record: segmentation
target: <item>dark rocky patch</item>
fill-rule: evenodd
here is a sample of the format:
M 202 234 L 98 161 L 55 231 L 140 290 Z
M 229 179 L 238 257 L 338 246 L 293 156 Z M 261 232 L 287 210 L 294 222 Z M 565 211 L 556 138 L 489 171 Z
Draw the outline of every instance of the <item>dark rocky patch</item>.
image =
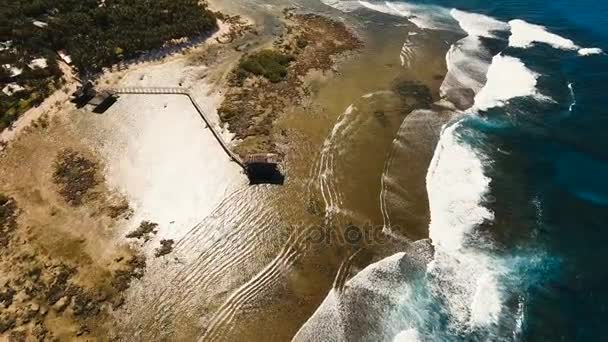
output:
M 0 313 L 0 334 L 5 332 L 15 327 L 16 323 L 16 318 L 11 315 L 7 313 Z
M 101 310 L 101 303 L 94 298 L 88 293 L 78 289 L 77 293 L 73 296 L 72 305 L 72 310 L 75 316 L 81 319 L 86 319 L 98 315 Z
M 115 271 L 113 276 L 112 285 L 116 290 L 121 291 L 128 289 L 133 279 L 141 279 L 145 273 L 146 263 L 146 258 L 142 255 L 134 255 L 126 264 L 126 268 Z
M 164 239 L 160 241 L 160 243 L 161 247 L 157 248 L 155 251 L 155 257 L 161 257 L 171 253 L 173 251 L 174 241 L 175 240 L 166 240 Z
M 0 248 L 3 248 L 7 246 L 10 240 L 11 233 L 16 229 L 16 221 L 18 214 L 18 208 L 16 203 L 14 199 L 5 195 L 0 194 Z
M 12 331 L 9 335 L 9 342 L 27 342 L 27 336 L 25 331 Z
M 69 282 L 70 278 L 75 274 L 75 270 L 65 265 L 61 264 L 53 270 L 54 275 L 53 280 L 46 292 L 46 298 L 49 305 L 53 305 L 68 294 Z
M 142 239 L 146 242 L 150 240 L 152 235 L 157 234 L 157 230 L 158 224 L 153 222 L 147 221 L 142 221 L 139 227 L 135 230 L 131 232 L 126 235 L 127 238 L 138 239 Z
M 0 291 L 0 308 L 8 308 L 13 303 L 13 299 L 16 292 L 13 288 L 8 286 L 9 285 L 5 285 L 5 287 L 1 290 Z
M 393 91 L 401 97 L 404 104 L 404 112 L 408 113 L 417 109 L 426 109 L 431 108 L 433 101 L 432 93 L 429 87 L 420 83 L 407 80 L 396 80 L 393 85 Z
M 130 218 L 133 212 L 133 210 L 129 205 L 128 201 L 124 201 L 116 205 L 111 205 L 107 207 L 107 213 L 109 217 L 115 219 L 121 217 L 128 219 Z
M 59 192 L 70 205 L 77 206 L 81 205 L 94 187 L 100 183 L 98 175 L 98 167 L 97 163 L 72 150 L 66 149 L 59 154 L 55 163 L 55 170 L 53 174 L 53 180 L 60 188 Z

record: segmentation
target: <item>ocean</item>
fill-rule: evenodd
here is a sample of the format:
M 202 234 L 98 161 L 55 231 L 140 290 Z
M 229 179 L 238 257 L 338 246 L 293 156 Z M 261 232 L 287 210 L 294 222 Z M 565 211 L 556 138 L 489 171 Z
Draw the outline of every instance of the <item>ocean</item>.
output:
M 608 273 L 602 263 L 608 252 L 603 244 L 608 241 L 608 134 L 604 131 L 608 121 L 608 97 L 602 92 L 608 79 L 608 10 L 608 2 L 596 1 L 394 1 L 352 1 L 322 0 L 325 4 L 343 12 L 399 18 L 417 26 L 417 31 L 403 34 L 404 46 L 400 58 L 404 67 L 415 54 L 409 39 L 426 35 L 440 35 L 450 45 L 446 58 L 448 72 L 440 88 L 442 112 L 451 111 L 453 116 L 443 127 L 425 178 L 430 215 L 429 240 L 412 243 L 412 248 L 370 265 L 347 283 L 354 290 L 352 298 L 338 301 L 333 291 L 296 336 L 296 340 L 305 340 L 320 333 L 326 335 L 326 340 L 344 340 L 345 331 L 360 329 L 359 340 L 428 341 L 571 341 L 606 340 L 608 336 L 604 324 L 608 319 L 608 287 L 605 283 Z M 385 212 L 385 232 L 399 234 L 391 228 L 391 212 Z M 365 312 L 366 319 L 350 318 L 354 311 Z M 335 329 L 328 323 L 336 320 L 346 329 Z

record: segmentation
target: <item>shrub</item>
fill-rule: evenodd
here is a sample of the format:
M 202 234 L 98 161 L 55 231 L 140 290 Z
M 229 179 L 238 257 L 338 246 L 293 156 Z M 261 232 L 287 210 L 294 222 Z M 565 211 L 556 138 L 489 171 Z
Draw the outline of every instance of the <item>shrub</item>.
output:
M 262 76 L 274 83 L 281 81 L 287 76 L 288 72 L 287 68 L 294 59 L 294 57 L 290 55 L 281 53 L 273 50 L 264 50 L 245 57 L 240 63 L 237 71 L 237 75 L 242 76 L 244 71 L 255 75 Z

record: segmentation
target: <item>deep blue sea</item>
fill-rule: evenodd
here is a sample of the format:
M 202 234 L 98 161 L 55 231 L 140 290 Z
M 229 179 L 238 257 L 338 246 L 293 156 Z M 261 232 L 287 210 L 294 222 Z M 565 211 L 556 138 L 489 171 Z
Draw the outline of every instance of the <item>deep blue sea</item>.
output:
M 606 92 L 608 81 L 608 56 L 602 54 L 582 57 L 573 51 L 553 48 L 540 42 L 527 49 L 506 48 L 503 53 L 519 57 L 530 70 L 539 73 L 537 91 L 553 98 L 553 103 L 514 98 L 508 105 L 488 110 L 482 117 L 471 118 L 464 124 L 476 134 L 468 134 L 491 162 L 485 173 L 491 179 L 490 194 L 496 200 L 491 206 L 495 216 L 493 225 L 499 230 L 500 252 L 504 258 L 518 259 L 513 275 L 517 278 L 517 294 L 523 297 L 523 321 L 519 338 L 530 341 L 608 341 L 608 269 L 605 264 L 608 257 L 608 100 Z M 515 18 L 545 26 L 550 32 L 574 41 L 577 45 L 597 47 L 608 51 L 608 2 L 604 1 L 439 1 L 434 3 L 446 7 L 453 7 L 507 21 Z
M 608 257 L 608 99 L 605 91 L 608 80 L 608 14 L 608 1 L 485 0 L 403 1 L 352 1 L 322 0 L 326 4 L 348 13 L 378 12 L 408 21 L 418 30 L 403 37 L 407 41 L 428 33 L 458 32 L 461 38 L 454 40 L 446 57 L 448 72 L 441 89 L 442 97 L 450 102 L 454 89 L 474 90 L 474 104 L 444 126 L 426 180 L 431 216 L 429 235 L 434 247 L 432 263 L 417 272 L 410 269 L 391 286 L 395 294 L 383 294 L 382 299 L 391 298 L 392 304 L 374 311 L 385 320 L 384 330 L 377 339 L 400 341 L 608 341 L 608 268 L 604 264 Z M 377 274 L 402 268 L 404 258 L 398 255 L 370 267 L 376 269 L 364 283 L 379 283 Z M 352 282 L 354 286 L 364 275 L 358 275 Z

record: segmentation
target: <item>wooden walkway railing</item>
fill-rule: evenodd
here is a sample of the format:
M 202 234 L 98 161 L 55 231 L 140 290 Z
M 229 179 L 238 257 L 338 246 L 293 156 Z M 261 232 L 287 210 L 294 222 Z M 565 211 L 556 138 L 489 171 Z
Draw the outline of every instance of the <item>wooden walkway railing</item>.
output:
M 183 95 L 187 96 L 216 139 L 230 158 L 240 166 L 246 170 L 246 166 L 242 159 L 235 153 L 231 150 L 207 116 L 200 105 L 198 104 L 188 89 L 176 87 L 126 87 L 124 88 L 115 88 L 110 90 L 117 94 L 148 94 L 177 95 Z

